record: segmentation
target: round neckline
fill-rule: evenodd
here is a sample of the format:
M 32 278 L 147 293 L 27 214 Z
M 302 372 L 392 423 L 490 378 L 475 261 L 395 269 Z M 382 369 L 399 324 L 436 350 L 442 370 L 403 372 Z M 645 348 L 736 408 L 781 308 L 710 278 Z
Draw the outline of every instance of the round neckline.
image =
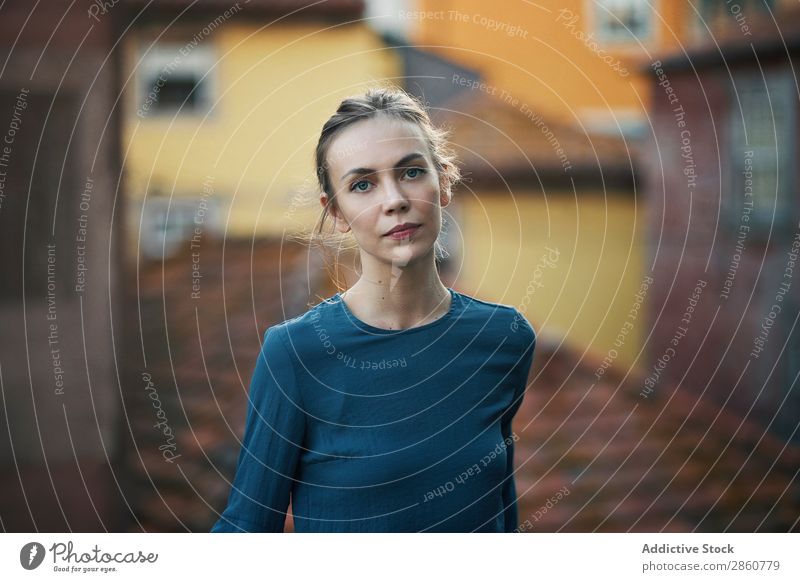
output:
M 374 326 L 367 323 L 355 316 L 348 306 L 339 292 L 334 295 L 334 299 L 338 299 L 338 303 L 343 311 L 345 316 L 356 324 L 356 327 L 372 333 L 383 334 L 396 334 L 413 332 L 419 330 L 429 329 L 450 319 L 456 312 L 458 292 L 449 287 L 446 287 L 451 296 L 451 301 L 450 306 L 447 312 L 435 320 L 421 325 L 403 329 L 387 329 Z

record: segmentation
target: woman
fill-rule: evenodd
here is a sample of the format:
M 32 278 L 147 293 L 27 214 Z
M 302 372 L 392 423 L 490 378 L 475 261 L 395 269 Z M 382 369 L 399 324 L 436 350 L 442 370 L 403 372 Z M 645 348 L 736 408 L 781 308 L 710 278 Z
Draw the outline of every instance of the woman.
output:
M 243 445 L 228 505 L 211 531 L 282 531 L 291 494 L 295 532 L 512 532 L 518 523 L 514 478 L 512 418 L 521 404 L 535 348 L 535 331 L 514 307 L 481 301 L 443 285 L 435 263 L 443 211 L 460 176 L 441 132 L 433 127 L 423 106 L 400 89 L 380 88 L 343 101 L 323 127 L 315 155 L 323 209 L 318 232 L 329 217 L 340 234 L 352 233 L 362 260 L 360 278 L 352 287 L 325 300 L 302 315 L 268 328 L 253 376 Z

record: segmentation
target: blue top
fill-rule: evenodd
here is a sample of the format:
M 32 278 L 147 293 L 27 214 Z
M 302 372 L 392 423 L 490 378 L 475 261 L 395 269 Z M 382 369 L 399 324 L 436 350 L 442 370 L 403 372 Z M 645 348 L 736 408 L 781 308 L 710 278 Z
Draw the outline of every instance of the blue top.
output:
M 511 532 L 518 526 L 513 456 L 515 435 L 510 424 L 522 401 L 535 348 L 536 334 L 517 308 L 480 300 L 448 288 L 453 301 L 447 314 L 434 321 L 404 330 L 387 330 L 369 325 L 354 316 L 338 292 L 300 316 L 268 328 L 251 382 L 246 427 L 228 505 L 211 532 L 282 532 L 291 493 L 295 532 Z

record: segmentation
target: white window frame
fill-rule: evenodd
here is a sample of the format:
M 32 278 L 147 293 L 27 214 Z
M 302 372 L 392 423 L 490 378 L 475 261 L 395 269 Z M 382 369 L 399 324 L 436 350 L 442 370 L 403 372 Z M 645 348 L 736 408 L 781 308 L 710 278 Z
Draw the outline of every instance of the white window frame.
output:
M 659 8 L 657 0 L 588 0 L 589 9 L 586 13 L 591 14 L 592 27 L 596 34 L 597 40 L 605 44 L 612 45 L 618 44 L 623 45 L 637 44 L 637 41 L 643 44 L 652 44 L 656 39 L 656 21 L 655 14 Z M 614 19 L 603 6 L 614 3 L 631 5 L 644 11 L 647 31 L 643 34 L 637 34 L 632 31 L 625 30 L 621 32 L 611 33 L 602 27 L 608 19 Z
M 210 39 L 197 46 L 192 46 L 184 42 L 172 41 L 164 41 L 140 46 L 137 70 L 137 97 L 136 110 L 142 118 L 172 117 L 176 115 L 185 116 L 206 116 L 212 108 L 217 91 L 216 82 L 216 52 Z M 200 80 L 196 96 L 197 105 L 191 107 L 187 101 L 175 107 L 157 106 L 150 95 L 153 86 L 162 73 L 166 79 L 186 76 Z

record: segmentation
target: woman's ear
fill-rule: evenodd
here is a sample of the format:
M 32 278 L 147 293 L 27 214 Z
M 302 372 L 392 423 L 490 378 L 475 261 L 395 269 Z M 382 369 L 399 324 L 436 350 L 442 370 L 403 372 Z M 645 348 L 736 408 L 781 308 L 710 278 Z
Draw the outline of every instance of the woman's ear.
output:
M 334 228 L 342 233 L 346 233 L 350 231 L 350 227 L 345 220 L 343 216 L 334 203 L 331 202 L 328 207 L 328 211 L 334 221 Z M 324 209 L 328 203 L 328 196 L 324 192 L 320 197 L 320 202 Z
M 450 202 L 452 198 L 451 187 L 450 181 L 445 171 L 449 168 L 449 164 L 443 164 L 442 168 L 439 172 L 440 200 L 440 206 L 443 207 L 447 206 Z
M 351 227 L 344 220 L 344 219 L 339 216 L 334 216 L 334 225 L 336 229 L 340 232 L 344 234 L 350 231 Z
M 441 191 L 440 198 L 440 206 L 443 208 L 449 205 L 452 199 L 452 194 L 449 187 Z

